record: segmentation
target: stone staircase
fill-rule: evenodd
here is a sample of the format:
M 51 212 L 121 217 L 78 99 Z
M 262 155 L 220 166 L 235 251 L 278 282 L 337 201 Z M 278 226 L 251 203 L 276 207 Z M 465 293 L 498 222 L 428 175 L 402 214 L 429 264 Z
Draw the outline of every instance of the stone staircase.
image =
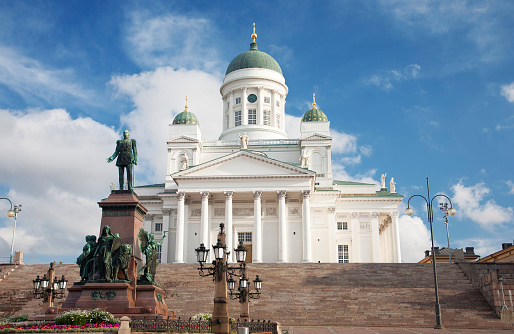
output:
M 248 264 L 248 276 L 252 281 L 257 273 L 263 280 L 263 292 L 260 299 L 250 301 L 250 316 L 254 319 L 278 321 L 286 328 L 290 326 L 387 326 L 410 327 L 433 327 L 435 323 L 433 274 L 431 264 Z M 503 324 L 478 289 L 474 288 L 459 267 L 454 264 L 438 264 L 439 289 L 443 326 L 451 328 L 512 329 L 512 325 Z M 199 277 L 196 264 L 160 264 L 158 268 L 157 280 L 166 292 L 166 302 L 170 310 L 174 311 L 183 319 L 198 313 L 212 313 L 214 286 L 211 277 Z M 12 314 L 41 314 L 41 300 L 32 299 L 32 279 L 46 272 L 48 265 L 24 265 L 19 267 L 0 283 L 0 318 Z M 77 265 L 55 265 L 55 273 L 58 278 L 64 273 L 70 283 L 79 279 Z M 240 313 L 240 305 L 232 299 L 229 303 L 229 314 L 237 319 Z

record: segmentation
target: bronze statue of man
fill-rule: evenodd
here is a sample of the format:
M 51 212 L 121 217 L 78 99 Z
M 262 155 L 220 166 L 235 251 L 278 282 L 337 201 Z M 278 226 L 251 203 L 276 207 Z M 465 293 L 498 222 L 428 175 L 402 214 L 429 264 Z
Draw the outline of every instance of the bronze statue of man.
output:
M 110 163 L 117 157 L 116 165 L 119 169 L 119 189 L 122 190 L 124 189 L 124 170 L 127 169 L 127 179 L 128 189 L 132 191 L 132 175 L 133 165 L 137 165 L 137 156 L 136 139 L 129 139 L 130 133 L 127 129 L 123 133 L 124 140 L 117 140 L 116 145 L 116 149 L 112 156 L 107 159 L 107 162 Z

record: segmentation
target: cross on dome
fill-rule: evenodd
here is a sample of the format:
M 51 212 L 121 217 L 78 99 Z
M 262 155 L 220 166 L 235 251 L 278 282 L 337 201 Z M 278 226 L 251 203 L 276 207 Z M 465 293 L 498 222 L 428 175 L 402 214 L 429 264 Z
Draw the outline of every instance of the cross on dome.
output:
M 313 108 L 316 108 L 315 95 L 315 93 L 313 93 L 313 103 L 312 104 Z
M 186 99 L 185 111 L 188 111 L 188 98 L 186 95 L 185 99 Z
M 252 37 L 254 44 L 257 37 L 257 35 L 255 31 L 255 23 L 253 23 L 253 32 L 251 36 L 251 39 Z

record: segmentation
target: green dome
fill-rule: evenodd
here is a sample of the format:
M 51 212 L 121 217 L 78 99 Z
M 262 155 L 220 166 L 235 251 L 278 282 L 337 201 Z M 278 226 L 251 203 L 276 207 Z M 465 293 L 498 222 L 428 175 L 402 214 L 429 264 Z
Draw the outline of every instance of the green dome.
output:
M 324 112 L 319 109 L 315 107 L 313 107 L 304 114 L 301 121 L 304 122 L 314 122 L 318 121 L 327 122 L 328 118 Z
M 229 65 L 226 72 L 226 75 L 234 71 L 247 68 L 260 68 L 269 69 L 277 72 L 283 74 L 281 69 L 277 61 L 267 53 L 258 50 L 257 43 L 253 42 L 249 51 L 244 52 L 235 57 Z
M 177 124 L 199 124 L 199 122 L 196 116 L 192 113 L 186 109 L 175 117 L 172 124 L 176 125 Z

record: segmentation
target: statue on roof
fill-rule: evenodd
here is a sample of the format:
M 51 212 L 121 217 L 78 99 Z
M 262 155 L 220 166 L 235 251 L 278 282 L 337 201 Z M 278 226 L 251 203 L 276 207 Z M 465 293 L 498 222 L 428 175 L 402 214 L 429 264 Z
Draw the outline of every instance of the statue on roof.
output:
M 182 156 L 181 161 L 181 170 L 184 170 L 189 168 L 189 161 L 188 157 L 186 153 L 185 152 Z
M 300 162 L 301 160 L 301 167 L 304 168 L 309 168 L 309 156 L 306 154 L 305 149 L 306 148 L 302 148 L 301 153 Z
M 239 136 L 241 147 L 241 149 L 246 149 L 248 148 L 248 144 L 249 138 L 245 131 L 245 133 L 241 136 L 240 134 Z
M 395 185 L 396 183 L 394 182 L 394 178 L 391 178 L 390 183 L 390 192 L 392 193 L 396 193 L 395 189 Z
M 382 189 L 386 188 L 385 183 L 387 173 L 383 174 L 381 176 L 381 187 Z
M 126 168 L 127 174 L 127 182 L 128 190 L 132 190 L 132 179 L 133 165 L 137 165 L 137 156 L 136 139 L 129 139 L 130 133 L 127 129 L 123 133 L 124 140 L 117 140 L 115 152 L 107 160 L 108 163 L 112 162 L 117 156 L 116 166 L 118 166 L 119 172 L 119 189 L 122 190 L 124 189 L 124 172 Z

